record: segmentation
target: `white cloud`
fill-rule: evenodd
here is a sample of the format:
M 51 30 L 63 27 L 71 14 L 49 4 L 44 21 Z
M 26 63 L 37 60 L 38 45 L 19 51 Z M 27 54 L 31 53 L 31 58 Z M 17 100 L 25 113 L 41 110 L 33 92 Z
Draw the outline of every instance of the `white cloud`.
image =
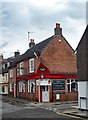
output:
M 34 38 L 35 39 L 35 43 L 37 43 L 45 39 L 54 34 L 54 30 L 56 22 L 62 23 L 61 24 L 62 29 L 63 27 L 63 35 L 75 50 L 76 47 L 78 42 L 84 31 L 85 25 L 85 19 L 84 10 L 85 6 L 84 4 L 76 3 L 74 4 L 70 2 L 65 2 L 70 0 L 65 0 L 67 1 L 63 2 L 60 0 L 43 0 L 45 1 L 39 0 L 33 0 L 22 2 L 22 0 L 18 2 L 15 1 L 13 4 L 13 0 L 11 0 L 11 2 L 6 3 L 6 0 L 4 0 L 2 7 L 2 15 L 3 25 L 2 23 L 3 31 L 3 40 L 2 42 L 3 46 L 3 50 L 5 57 L 11 56 L 13 52 L 19 49 L 22 52 L 20 53 L 24 53 L 28 48 L 28 38 L 27 31 L 34 32 L 30 34 L 30 38 Z M 80 10 L 78 10 L 78 7 L 80 7 Z M 75 37 L 74 35 L 75 33 Z M 7 43 L 9 44 L 6 44 Z
M 68 17 L 66 18 L 65 19 L 66 24 L 64 24 L 64 25 L 66 29 L 65 31 L 64 29 L 64 33 L 65 37 L 74 49 L 76 49 L 77 46 L 83 34 L 86 27 L 86 21 L 85 21 L 81 19 L 78 20 L 73 18 Z

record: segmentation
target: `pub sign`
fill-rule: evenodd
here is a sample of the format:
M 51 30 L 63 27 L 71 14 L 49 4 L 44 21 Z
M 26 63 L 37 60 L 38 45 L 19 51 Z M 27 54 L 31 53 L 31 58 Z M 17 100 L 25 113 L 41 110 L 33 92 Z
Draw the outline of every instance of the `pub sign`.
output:
M 65 80 L 53 80 L 53 90 L 65 90 Z

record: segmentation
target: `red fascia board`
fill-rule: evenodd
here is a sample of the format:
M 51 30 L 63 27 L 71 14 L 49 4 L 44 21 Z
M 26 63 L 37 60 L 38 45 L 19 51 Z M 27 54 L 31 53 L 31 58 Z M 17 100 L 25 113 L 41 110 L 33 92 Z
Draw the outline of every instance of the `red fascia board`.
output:
M 63 74 L 59 73 L 61 74 L 55 73 L 46 73 L 42 74 L 45 76 L 42 78 L 41 78 L 41 74 L 39 73 L 36 73 L 32 74 L 24 75 L 17 77 L 17 81 L 27 80 L 31 79 L 65 79 L 69 78 L 70 80 L 70 78 L 75 79 L 77 79 L 77 74 Z

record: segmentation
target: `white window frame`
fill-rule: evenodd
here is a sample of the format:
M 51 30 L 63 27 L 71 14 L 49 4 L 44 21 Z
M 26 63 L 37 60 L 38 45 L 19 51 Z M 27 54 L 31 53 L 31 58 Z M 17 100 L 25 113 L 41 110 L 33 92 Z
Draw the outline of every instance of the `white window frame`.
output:
M 10 65 L 10 62 L 7 62 L 7 67 L 11 66 Z
M 20 65 L 20 71 L 20 75 L 23 75 L 23 69 L 22 70 L 21 67 L 22 69 L 24 65 L 24 62 L 21 62 Z
M 10 78 L 14 77 L 13 76 L 13 70 L 10 70 Z
M 10 92 L 14 91 L 13 90 L 13 84 L 10 84 Z
M 78 85 L 78 82 L 74 81 L 77 79 L 73 79 L 73 82 L 72 80 L 71 82 L 72 79 L 66 79 L 70 81 L 68 84 L 67 82 L 67 92 L 72 92 L 71 87 L 72 83 L 77 83 Z M 70 91 L 68 91 L 68 85 L 70 85 Z
M 35 92 L 35 81 L 28 80 L 28 92 L 32 93 L 36 93 Z M 33 92 L 32 91 L 31 86 L 33 83 Z
M 5 69 L 5 64 L 3 64 L 3 69 Z
M 25 92 L 25 81 L 19 81 L 19 92 Z
M 34 58 L 30 59 L 29 60 L 29 71 L 30 73 L 34 72 Z M 33 65 L 32 66 L 31 61 L 33 61 Z

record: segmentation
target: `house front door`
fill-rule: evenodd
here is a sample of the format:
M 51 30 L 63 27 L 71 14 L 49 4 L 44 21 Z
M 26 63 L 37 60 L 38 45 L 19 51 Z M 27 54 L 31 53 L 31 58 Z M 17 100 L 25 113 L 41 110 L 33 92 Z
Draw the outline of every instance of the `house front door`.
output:
M 49 93 L 48 86 L 42 86 L 42 102 L 49 102 Z

